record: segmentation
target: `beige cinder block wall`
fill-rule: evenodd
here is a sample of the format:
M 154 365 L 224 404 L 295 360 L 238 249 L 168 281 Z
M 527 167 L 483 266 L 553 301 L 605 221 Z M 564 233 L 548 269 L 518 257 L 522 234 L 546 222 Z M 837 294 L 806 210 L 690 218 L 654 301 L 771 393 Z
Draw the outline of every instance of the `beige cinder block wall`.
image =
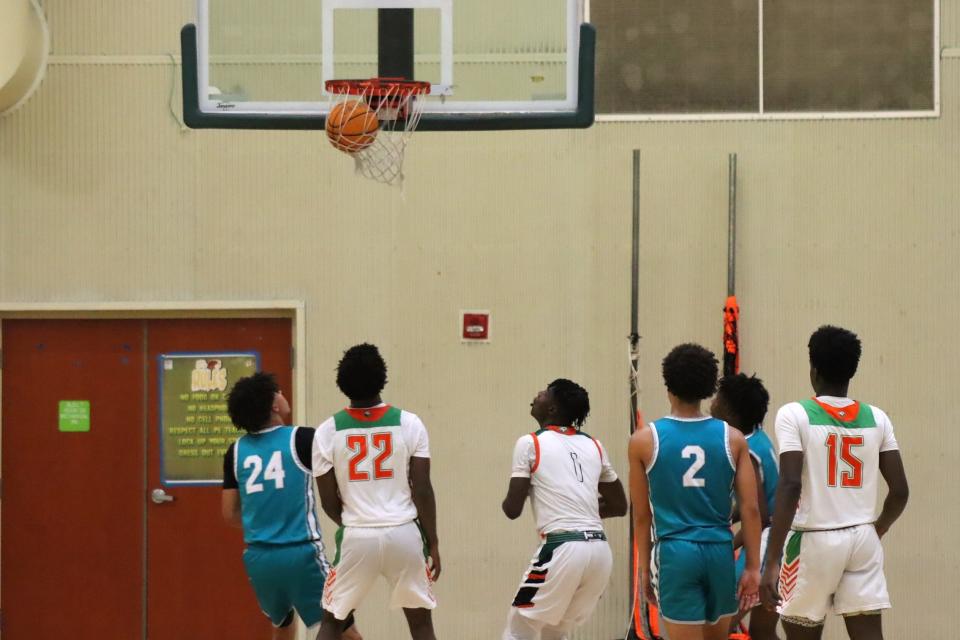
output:
M 179 76 L 166 54 L 178 51 L 177 29 L 190 15 L 190 2 L 101 3 L 92 14 L 65 0 L 45 2 L 54 35 L 54 56 L 44 88 L 24 109 L 0 123 L 0 298 L 3 302 L 300 299 L 306 301 L 308 422 L 314 424 L 341 405 L 331 371 L 343 347 L 364 339 L 380 343 L 391 367 L 387 399 L 421 414 L 431 432 L 444 564 L 436 621 L 442 638 L 496 638 L 519 577 L 537 542 L 530 516 L 511 523 L 499 511 L 513 440 L 534 427 L 527 410 L 532 394 L 557 375 L 575 378 L 591 390 L 593 412 L 587 428 L 607 445 L 617 469 L 626 478 L 627 362 L 630 245 L 631 149 L 642 148 L 641 308 L 643 405 L 649 417 L 666 411 L 658 363 L 672 344 L 693 339 L 719 350 L 725 289 L 726 157 L 738 152 L 741 178 L 738 289 L 742 302 L 743 367 L 767 380 L 775 405 L 808 393 L 805 346 L 810 331 L 825 321 L 857 329 L 866 347 L 854 394 L 887 409 L 895 422 L 914 490 L 908 513 L 886 540 L 887 568 L 896 609 L 886 618 L 891 638 L 947 638 L 953 632 L 947 602 L 957 593 L 960 570 L 952 543 L 960 515 L 947 467 L 960 455 L 960 443 L 949 418 L 957 366 L 956 334 L 960 188 L 960 60 L 952 47 L 943 62 L 943 117 L 929 120 L 599 125 L 587 131 L 418 135 L 410 147 L 405 194 L 361 181 L 318 133 L 183 131 L 167 105 Z M 622 637 L 627 615 L 627 525 L 624 519 L 608 523 L 617 563 L 608 595 L 578 637 L 593 640 Z M 466 307 L 493 310 L 493 343 L 464 347 L 457 338 L 457 311 Z M 395 637 L 400 615 L 382 615 L 384 591 L 379 589 L 359 613 L 369 638 Z M 958 2 L 944 2 L 944 46 L 957 47 Z M 844 637 L 834 621 L 827 637 Z

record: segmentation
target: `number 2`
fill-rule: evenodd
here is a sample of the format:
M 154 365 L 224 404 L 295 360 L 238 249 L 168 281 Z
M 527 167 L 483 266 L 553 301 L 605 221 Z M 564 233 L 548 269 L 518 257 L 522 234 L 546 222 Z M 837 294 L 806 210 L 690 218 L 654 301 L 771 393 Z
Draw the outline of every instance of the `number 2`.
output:
M 864 442 L 864 436 L 839 436 L 835 434 L 829 434 L 825 443 L 828 449 L 828 486 L 837 487 L 838 459 L 843 461 L 850 469 L 840 472 L 840 486 L 844 488 L 861 488 L 863 479 L 863 462 L 853 454 L 852 447 L 863 446 Z
M 385 468 L 384 464 L 392 456 L 392 435 L 389 431 L 385 433 L 376 433 L 369 437 L 365 434 L 361 435 L 356 434 L 347 436 L 346 442 L 347 446 L 354 454 L 350 459 L 348 476 L 350 481 L 366 481 L 370 479 L 369 471 L 358 469 L 359 465 L 368 457 L 369 443 L 380 452 L 373 460 L 373 479 L 388 479 L 393 477 L 393 469 Z
M 368 449 L 368 442 L 365 435 L 349 435 L 346 440 L 347 447 L 354 453 L 349 462 L 349 477 L 350 481 L 364 481 L 369 479 L 369 472 L 357 470 L 357 466 L 367 457 Z
M 692 445 L 688 445 L 682 450 L 681 454 L 684 459 L 693 458 L 695 459 L 683 476 L 683 487 L 705 487 L 705 479 L 695 477 L 695 474 L 705 465 L 705 452 L 700 446 Z

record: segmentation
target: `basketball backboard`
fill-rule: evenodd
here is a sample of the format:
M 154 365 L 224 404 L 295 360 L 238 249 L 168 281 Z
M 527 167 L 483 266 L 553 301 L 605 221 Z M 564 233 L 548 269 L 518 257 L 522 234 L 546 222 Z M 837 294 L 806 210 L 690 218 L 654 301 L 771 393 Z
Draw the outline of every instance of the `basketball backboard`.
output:
M 185 26 L 181 35 L 183 58 L 184 115 L 187 125 L 198 128 L 322 129 L 331 103 L 323 84 L 328 80 L 378 77 L 400 77 L 431 82 L 431 94 L 425 100 L 420 130 L 468 130 L 588 127 L 593 121 L 594 29 L 585 23 L 582 0 L 280 0 L 197 0 L 197 22 Z

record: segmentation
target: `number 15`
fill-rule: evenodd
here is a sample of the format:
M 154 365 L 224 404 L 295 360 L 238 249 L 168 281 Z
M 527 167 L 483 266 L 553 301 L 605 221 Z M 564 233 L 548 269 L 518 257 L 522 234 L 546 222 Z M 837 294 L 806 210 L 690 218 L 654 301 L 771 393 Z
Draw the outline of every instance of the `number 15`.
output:
M 829 434 L 825 443 L 828 449 L 828 485 L 836 488 L 839 463 L 838 459 L 843 461 L 850 469 L 840 472 L 840 486 L 844 488 L 861 488 L 863 480 L 863 462 L 852 453 L 852 447 L 864 446 L 864 436 L 839 436 L 835 434 Z

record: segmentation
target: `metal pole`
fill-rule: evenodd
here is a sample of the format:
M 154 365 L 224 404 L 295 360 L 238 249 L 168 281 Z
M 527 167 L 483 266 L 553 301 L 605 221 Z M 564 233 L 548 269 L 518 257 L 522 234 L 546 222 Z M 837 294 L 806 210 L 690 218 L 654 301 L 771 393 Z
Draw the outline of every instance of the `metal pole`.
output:
M 637 423 L 637 412 L 639 405 L 639 381 L 636 373 L 639 361 L 639 352 L 638 348 L 640 336 L 638 332 L 639 282 L 639 234 L 640 212 L 640 149 L 634 149 L 632 156 L 632 223 L 631 236 L 632 242 L 631 275 L 630 334 L 630 372 L 631 402 L 630 429 L 631 433 L 639 427 Z
M 633 155 L 632 230 L 631 295 L 630 337 L 632 353 L 636 348 L 639 340 L 638 327 L 638 320 L 639 268 L 639 233 L 640 211 L 640 149 L 634 149 Z M 635 417 L 637 407 L 635 398 L 633 405 L 633 416 Z M 639 392 L 635 388 L 633 392 Z
M 728 203 L 728 261 L 727 296 L 735 295 L 735 267 L 736 233 L 737 195 L 737 153 L 731 153 L 728 157 L 729 184 Z
M 638 415 L 640 389 L 639 378 L 639 335 L 638 331 L 639 283 L 639 234 L 640 212 L 640 149 L 634 149 L 632 155 L 632 224 L 631 235 L 632 245 L 631 268 L 631 289 L 629 350 L 630 366 L 630 434 L 640 427 Z M 634 625 L 636 607 L 641 606 L 642 597 L 635 597 L 635 592 L 639 596 L 639 587 L 636 583 L 636 566 L 634 555 L 636 547 L 632 503 L 629 510 L 629 538 L 631 542 L 631 549 L 629 563 L 630 569 L 628 585 L 628 591 L 631 602 L 630 613 L 626 636 L 629 640 L 637 637 Z

